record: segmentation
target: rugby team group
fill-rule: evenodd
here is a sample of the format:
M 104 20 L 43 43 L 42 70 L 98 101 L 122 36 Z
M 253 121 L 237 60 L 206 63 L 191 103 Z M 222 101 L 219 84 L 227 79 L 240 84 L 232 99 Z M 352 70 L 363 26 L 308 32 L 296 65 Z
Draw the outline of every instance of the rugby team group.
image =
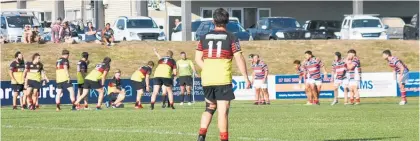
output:
M 189 100 L 188 104 L 191 105 L 191 90 L 193 83 L 192 77 L 201 77 L 206 106 L 201 118 L 201 122 L 197 141 L 205 141 L 207 129 L 217 108 L 220 137 L 221 141 L 228 141 L 228 113 L 231 101 L 235 98 L 232 88 L 232 63 L 233 57 L 245 81 L 247 90 L 252 85 L 256 92 L 255 105 L 270 105 L 267 87 L 268 66 L 261 60 L 259 55 L 255 54 L 248 55 L 253 71 L 251 81 L 247 74 L 246 63 L 238 39 L 232 34 L 226 31 L 226 25 L 229 21 L 229 13 L 223 8 L 214 10 L 213 19 L 215 26 L 214 30 L 203 36 L 199 42 L 195 54 L 195 62 L 201 70 L 200 75 L 197 74 L 192 60 L 187 59 L 185 52 L 181 52 L 181 59 L 176 62 L 173 58 L 173 52 L 168 50 L 165 57 L 160 57 L 159 53 L 154 49 L 155 54 L 159 57 L 153 78 L 153 87 L 149 83 L 153 69 L 155 65 L 153 61 L 149 61 L 134 72 L 131 77 L 131 86 L 137 93 L 135 108 L 142 109 L 141 97 L 145 91 L 149 92 L 153 88 L 150 104 L 150 110 L 154 109 L 157 95 L 162 88 L 163 100 L 162 108 L 166 107 L 165 103 L 168 99 L 168 107 L 175 109 L 172 87 L 174 79 L 178 79 L 181 87 L 181 101 L 180 105 L 184 104 L 185 94 Z M 103 102 L 105 81 L 110 70 L 111 58 L 105 57 L 101 63 L 96 64 L 95 68 L 88 73 L 89 55 L 86 51 L 81 54 L 81 59 L 77 64 L 77 73 L 78 93 L 76 98 L 69 72 L 70 64 L 68 59 L 70 54 L 69 50 L 62 50 L 62 56 L 56 61 L 56 81 L 57 85 L 56 110 L 60 112 L 60 101 L 64 90 L 68 90 L 73 110 L 78 110 L 84 108 L 79 104 L 84 100 L 85 108 L 87 108 L 87 101 L 86 97 L 90 89 L 97 90 L 99 94 L 96 109 L 100 111 Z M 41 55 L 37 53 L 33 54 L 30 62 L 25 63 L 22 52 L 15 52 L 15 59 L 10 65 L 10 74 L 13 92 L 13 109 L 17 109 L 17 99 L 19 92 L 25 91 L 20 101 L 22 110 L 28 108 L 32 110 L 39 108 L 38 99 L 39 90 L 44 84 L 49 82 L 40 59 Z M 351 105 L 360 103 L 360 96 L 358 92 L 358 86 L 361 79 L 361 65 L 355 50 L 351 49 L 347 53 L 347 57 L 343 57 L 339 51 L 334 53 L 335 58 L 333 62 L 331 79 L 335 87 L 333 105 L 338 103 L 338 87 L 343 86 L 345 91 L 344 104 Z M 294 60 L 294 64 L 299 75 L 300 85 L 304 85 L 307 98 L 307 105 L 319 105 L 319 95 L 322 88 L 322 77 L 328 77 L 323 61 L 319 58 L 314 56 L 311 51 L 305 51 L 305 61 Z M 391 51 L 385 49 L 382 56 L 394 70 L 401 92 L 401 105 L 407 104 L 404 86 L 408 78 L 408 69 L 404 63 L 396 57 L 392 56 Z M 108 84 L 108 95 L 113 103 L 105 103 L 115 108 L 122 108 L 125 94 L 120 82 L 121 71 L 116 69 L 114 76 Z M 324 75 L 320 75 L 322 70 Z

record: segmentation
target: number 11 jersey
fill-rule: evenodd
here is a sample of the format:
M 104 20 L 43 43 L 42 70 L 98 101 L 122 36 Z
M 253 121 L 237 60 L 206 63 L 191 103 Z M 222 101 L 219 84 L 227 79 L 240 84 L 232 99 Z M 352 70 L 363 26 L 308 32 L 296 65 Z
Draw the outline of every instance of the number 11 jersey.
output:
M 203 86 L 210 86 L 227 85 L 232 83 L 232 59 L 235 54 L 241 52 L 240 44 L 237 38 L 232 34 L 228 32 L 224 31 L 212 31 L 201 37 L 196 51 L 202 51 L 203 54 L 204 66 L 201 73 L 202 83 Z

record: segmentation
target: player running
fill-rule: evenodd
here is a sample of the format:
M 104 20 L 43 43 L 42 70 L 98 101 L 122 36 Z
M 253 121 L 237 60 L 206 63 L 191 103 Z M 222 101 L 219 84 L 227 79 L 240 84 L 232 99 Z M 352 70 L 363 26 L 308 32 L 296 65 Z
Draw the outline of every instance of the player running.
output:
M 172 76 L 176 76 L 177 72 L 176 60 L 172 59 L 173 55 L 173 51 L 168 50 L 167 52 L 167 56 L 166 56 L 162 58 L 158 61 L 158 65 L 155 71 L 154 76 L 154 84 L 153 93 L 151 99 L 151 110 L 154 110 L 154 106 L 157 95 L 162 85 L 165 85 L 167 93 L 168 93 L 169 105 L 172 109 L 175 109 L 173 105 L 173 93 L 172 89 L 173 81 Z M 157 53 L 155 48 L 154 51 Z
M 108 108 L 110 104 L 113 108 L 124 108 L 123 100 L 125 99 L 126 94 L 124 88 L 121 87 L 121 70 L 117 69 L 115 73 L 113 78 L 111 80 L 108 85 L 108 95 L 109 103 L 106 103 L 106 104 Z
M 75 101 L 75 97 L 73 87 L 70 81 L 69 68 L 69 64 L 70 64 L 68 59 L 69 57 L 69 53 L 71 53 L 67 50 L 64 50 L 63 49 L 61 58 L 58 59 L 56 63 L 56 78 L 57 86 L 56 105 L 56 111 L 60 111 L 61 110 L 60 105 L 61 98 L 63 94 L 63 90 L 67 90 L 69 92 L 69 96 L 72 103 L 72 110 L 76 110 L 76 107 L 74 103 Z
M 268 68 L 267 64 L 266 64 L 261 60 L 260 59 L 259 55 L 253 55 L 253 62 L 252 66 L 251 66 L 253 70 L 252 77 L 252 82 L 254 89 L 255 87 L 256 95 L 256 99 L 257 101 L 253 104 L 257 105 L 262 104 L 262 105 L 266 105 L 266 104 L 270 105 L 269 96 L 267 86 Z
M 77 74 L 78 92 L 77 97 L 80 97 L 82 95 L 83 91 L 84 80 L 87 74 L 87 71 L 89 62 L 88 58 L 89 54 L 86 52 L 81 53 L 82 57 L 80 61 L 78 62 L 77 67 Z M 88 109 L 88 98 L 87 96 L 83 98 L 84 100 L 84 105 L 85 109 Z
M 347 71 L 346 62 L 342 59 L 341 54 L 340 52 L 335 52 L 335 58 L 332 64 L 332 74 L 331 72 L 332 77 L 333 77 L 331 82 L 334 84 L 334 99 L 331 105 L 334 105 L 338 103 L 338 89 L 341 85 L 344 89 L 344 104 L 347 104 L 348 102 L 348 92 L 347 92 L 349 80 L 348 80 L 346 75 Z
M 354 104 L 354 96 L 356 99 L 356 105 L 360 104 L 360 95 L 358 89 L 359 84 L 361 79 L 361 66 L 359 58 L 356 56 L 356 52 L 354 49 L 350 49 L 347 53 L 348 53 L 346 64 L 349 72 L 349 80 L 350 98 L 350 104 Z
M 392 55 L 390 50 L 386 50 L 382 53 L 383 58 L 388 61 L 388 65 L 392 68 L 394 69 L 393 72 L 394 75 L 396 75 L 396 77 L 399 85 L 401 94 L 401 99 L 402 99 L 399 104 L 400 105 L 406 105 L 407 103 L 405 85 L 406 84 L 409 77 L 409 70 L 405 64 L 399 59 L 397 57 L 393 56 Z
M 310 85 L 306 83 L 307 75 L 307 73 L 304 67 L 304 66 L 301 65 L 301 61 L 297 60 L 296 60 L 292 63 L 294 63 L 296 71 L 299 76 L 298 81 L 299 79 L 299 88 L 302 88 L 300 89 L 304 88 L 306 96 L 307 96 L 307 101 L 306 105 L 312 105 L 313 97 L 311 90 L 309 86 Z M 302 87 L 302 81 L 304 82 L 304 86 Z
M 10 64 L 9 75 L 11 78 L 11 85 L 13 92 L 13 110 L 17 110 L 17 100 L 19 93 L 23 92 L 24 84 L 24 75 L 23 73 L 25 69 L 25 65 L 23 55 L 19 51 L 15 53 L 15 60 Z M 20 99 L 20 104 L 22 109 L 24 109 L 26 106 L 26 98 L 25 96 L 21 96 Z
M 304 66 L 307 71 L 308 75 L 306 82 L 309 86 L 311 90 L 312 95 L 314 99 L 313 98 L 312 104 L 320 105 L 319 100 L 320 93 L 322 86 L 321 67 L 324 73 L 324 77 L 327 77 L 327 72 L 323 63 L 320 59 L 314 56 L 313 55 L 311 51 L 306 51 L 305 54 L 305 58 L 306 58 Z
M 94 69 L 86 76 L 84 85 L 83 86 L 83 92 L 81 96 L 79 97 L 75 103 L 77 105 L 77 109 L 80 109 L 80 101 L 85 97 L 86 97 L 90 89 L 94 89 L 95 90 L 99 93 L 97 107 L 96 105 L 96 110 L 102 110 L 102 108 L 101 107 L 104 96 L 104 86 L 106 78 L 107 75 L 110 69 L 111 58 L 107 57 L 106 56 L 103 60 L 103 62 L 96 65 L 95 69 Z
M 195 61 L 202 70 L 201 75 L 206 104 L 206 109 L 201 118 L 201 123 L 199 132 L 198 141 L 204 141 L 206 136 L 207 130 L 214 113 L 218 108 L 218 124 L 221 141 L 228 141 L 228 113 L 230 105 L 230 101 L 236 98 L 235 97 L 232 88 L 232 59 L 234 56 L 237 64 L 243 76 L 246 83 L 246 88 L 250 87 L 245 61 L 239 44 L 239 40 L 232 34 L 226 31 L 226 26 L 229 21 L 229 13 L 222 8 L 217 8 L 213 14 L 213 22 L 215 26 L 214 30 L 201 37 L 196 52 Z
M 27 102 L 29 105 L 29 109 L 34 110 L 35 110 L 35 105 L 37 102 L 37 93 L 44 84 L 45 86 L 45 82 L 49 83 L 49 81 L 43 68 L 43 64 L 41 62 L 40 58 L 40 54 L 36 53 L 32 56 L 32 62 L 27 62 L 25 68 L 24 74 L 25 82 L 25 87 L 26 91 L 25 95 L 27 98 Z M 44 80 L 46 81 L 41 81 Z
M 134 106 L 135 106 L 136 109 L 140 109 L 144 107 L 142 105 L 141 102 L 141 97 L 143 96 L 144 92 L 144 91 L 149 92 L 150 92 L 150 76 L 152 72 L 152 68 L 154 67 L 154 63 L 153 61 L 149 61 L 147 64 L 147 65 L 141 67 L 134 72 L 131 77 L 131 84 L 134 90 L 138 91 L 137 92 L 136 102 Z
M 182 105 L 184 104 L 185 94 L 185 90 L 186 90 L 188 98 L 188 105 L 191 105 L 192 97 L 191 93 L 191 89 L 193 85 L 193 80 L 192 78 L 194 73 L 196 77 L 196 70 L 192 61 L 191 60 L 186 58 L 186 54 L 185 52 L 181 52 L 181 60 L 178 60 L 176 64 L 177 64 L 178 76 L 180 87 L 181 91 L 180 89 L 181 100 L 180 105 Z

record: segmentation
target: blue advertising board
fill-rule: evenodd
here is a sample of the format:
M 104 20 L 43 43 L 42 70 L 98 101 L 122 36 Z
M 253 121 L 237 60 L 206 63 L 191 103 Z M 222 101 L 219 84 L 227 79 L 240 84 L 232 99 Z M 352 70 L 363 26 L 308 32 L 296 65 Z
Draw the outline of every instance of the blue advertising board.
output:
M 406 85 L 405 83 L 405 88 L 407 96 L 419 96 L 420 84 L 420 78 L 419 76 L 420 72 L 409 72 L 409 76 Z M 397 93 L 400 98 L 401 95 L 400 88 L 397 83 Z
M 304 83 L 301 84 L 303 85 L 298 85 L 298 84 L 300 80 L 298 75 L 276 75 L 275 78 L 275 83 L 276 99 L 294 99 L 305 98 L 307 97 L 304 90 Z M 331 98 L 333 97 L 334 89 L 333 84 L 331 84 L 331 77 L 329 74 L 327 78 L 322 76 L 322 87 L 320 95 L 320 98 Z

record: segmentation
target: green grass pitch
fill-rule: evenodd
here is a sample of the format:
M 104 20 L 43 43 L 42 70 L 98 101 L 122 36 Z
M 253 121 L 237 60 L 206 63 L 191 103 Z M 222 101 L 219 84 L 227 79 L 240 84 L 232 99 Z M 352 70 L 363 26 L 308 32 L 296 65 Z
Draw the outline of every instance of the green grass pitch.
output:
M 252 105 L 252 101 L 232 101 L 229 120 L 229 135 L 231 141 L 244 140 L 253 141 L 262 140 L 266 141 L 299 140 L 339 141 L 368 140 L 391 140 L 412 141 L 419 140 L 419 103 L 417 98 L 408 98 L 409 104 L 404 106 L 398 106 L 399 98 L 368 98 L 362 99 L 362 105 L 345 106 L 341 103 L 330 107 L 330 99 L 321 99 L 321 106 L 304 106 L 305 100 L 280 100 L 272 101 L 272 105 L 262 105 L 258 106 Z M 61 112 L 55 112 L 55 105 L 41 105 L 41 109 L 34 111 L 14 111 L 9 107 L 2 107 L 1 116 L 1 141 L 8 141 L 117 141 L 192 141 L 196 140 L 201 115 L 204 110 L 204 102 L 198 102 L 191 106 L 182 106 L 176 105 L 177 110 L 163 109 L 158 104 L 154 111 L 150 111 L 148 103 L 142 110 L 134 109 L 132 103 L 127 103 L 124 109 L 105 109 L 101 111 L 90 110 L 70 111 L 70 106 L 64 106 Z M 213 121 L 209 129 L 207 139 L 209 141 L 219 141 L 217 125 L 217 118 L 213 118 Z

